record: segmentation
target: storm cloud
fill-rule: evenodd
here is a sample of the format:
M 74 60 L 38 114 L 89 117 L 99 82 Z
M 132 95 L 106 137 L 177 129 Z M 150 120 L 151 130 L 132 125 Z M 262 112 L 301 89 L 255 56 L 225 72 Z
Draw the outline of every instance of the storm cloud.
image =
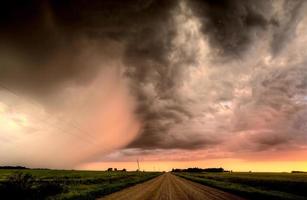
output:
M 299 140 L 305 137 L 301 132 L 293 129 L 291 122 L 298 111 L 305 110 L 305 102 L 301 99 L 299 104 L 292 99 L 299 94 L 302 99 L 307 91 L 297 89 L 295 85 L 303 85 L 306 66 L 303 52 L 296 52 L 297 58 L 292 58 L 288 50 L 300 48 L 294 41 L 303 35 L 297 35 L 298 25 L 303 25 L 305 19 L 302 13 L 306 8 L 304 1 L 197 1 L 182 1 L 174 11 L 173 21 L 175 32 L 170 44 L 163 42 L 166 37 L 162 37 L 161 42 L 165 45 L 162 52 L 168 56 L 168 61 L 151 58 L 150 63 L 146 65 L 146 59 L 133 65 L 145 67 L 150 74 L 141 74 L 141 79 L 136 82 L 141 104 L 140 114 L 144 123 L 143 132 L 137 140 L 131 143 L 129 147 L 146 148 L 179 148 L 191 149 L 205 147 L 212 144 L 220 145 L 239 136 L 241 131 L 256 131 L 260 138 L 256 136 L 250 141 L 260 146 L 264 143 L 269 143 L 267 148 L 274 148 L 281 143 L 287 144 L 293 140 Z M 148 51 L 154 49 L 149 44 Z M 169 48 L 169 53 L 163 50 Z
M 63 160 L 78 147 L 73 147 L 64 152 L 66 136 L 54 136 L 61 130 L 99 142 L 91 148 L 83 149 L 84 154 L 65 163 L 65 167 L 87 160 L 100 158 L 113 151 L 122 152 L 117 159 L 122 159 L 126 152 L 133 152 L 128 155 L 180 151 L 200 151 L 210 157 L 210 151 L 215 156 L 229 153 L 233 155 L 240 151 L 254 152 L 283 149 L 295 149 L 306 148 L 306 131 L 307 94 L 306 53 L 304 49 L 307 43 L 307 29 L 306 2 L 302 0 L 245 0 L 189 0 L 168 1 L 162 0 L 94 1 L 70 0 L 30 1 L 24 2 L 13 0 L 3 4 L 0 38 L 0 110 L 5 119 L 15 113 L 14 123 L 19 123 L 18 130 L 10 130 L 4 126 L 0 128 L 1 132 L 25 132 L 40 135 L 50 124 L 39 128 L 34 125 L 28 125 L 19 118 L 41 115 L 47 120 L 58 124 L 58 128 L 49 131 L 48 139 L 54 137 L 54 144 L 60 146 L 59 150 L 49 149 L 51 157 L 63 149 Z M 7 144 L 3 151 L 14 151 L 14 141 L 10 146 L 8 140 L 16 140 L 7 133 L 0 136 L 0 142 Z M 121 124 L 112 140 L 114 132 L 112 125 Z M 19 152 L 14 161 L 21 159 Z M 42 159 L 43 155 L 39 154 L 37 160 Z M 30 144 L 31 140 L 26 140 L 24 144 Z M 32 157 L 37 149 L 33 149 Z M 34 111 L 29 108 L 35 106 Z M 76 128 L 71 127 L 72 122 Z

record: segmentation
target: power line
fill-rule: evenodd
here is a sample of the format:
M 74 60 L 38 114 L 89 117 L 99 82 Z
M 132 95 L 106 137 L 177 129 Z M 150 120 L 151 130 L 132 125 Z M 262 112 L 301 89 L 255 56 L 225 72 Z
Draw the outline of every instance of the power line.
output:
M 33 116 L 31 117 L 36 119 L 34 120 L 37 120 L 43 123 L 48 125 L 49 126 L 54 128 L 61 132 L 64 132 L 74 136 L 80 137 L 79 138 L 87 141 L 84 141 L 91 144 L 94 144 L 94 142 L 85 137 L 81 137 L 83 136 L 76 134 L 72 134 L 74 133 L 67 131 L 69 130 L 65 130 L 65 128 L 58 126 L 54 125 L 56 124 L 50 123 L 49 124 L 48 120 L 40 119 L 42 118 L 34 117 Z M 2 102 L 4 104 L 12 109 L 12 106 Z
M 66 123 L 67 122 L 64 120 L 60 120 L 59 118 L 55 117 L 56 119 L 57 120 L 67 124 L 69 126 L 77 130 L 82 133 L 91 137 L 93 136 L 90 133 L 86 132 L 80 128 L 80 127 L 76 125 L 77 124 L 77 122 L 73 121 L 76 123 L 74 125 Z M 19 98 L 23 99 L 25 98 L 21 96 L 13 90 L 12 90 L 6 86 L 2 83 L 0 81 L 0 87 L 10 93 Z M 50 125 L 60 130 L 61 131 L 68 133 L 75 136 L 81 137 L 80 135 L 72 134 L 72 132 L 70 132 L 59 127 L 49 123 L 49 125 Z M 92 138 L 86 138 L 86 137 L 82 139 L 86 139 L 86 141 L 92 144 L 96 141 Z M 48 118 L 46 121 L 41 119 L 37 119 L 40 121 L 47 124 Z M 31 102 L 30 104 L 34 105 L 38 105 L 40 106 L 42 105 L 35 103 L 37 102 Z M 52 114 L 51 114 L 45 110 L 46 113 L 50 116 L 52 116 Z M 5 104 L 11 108 L 13 107 L 7 104 Z

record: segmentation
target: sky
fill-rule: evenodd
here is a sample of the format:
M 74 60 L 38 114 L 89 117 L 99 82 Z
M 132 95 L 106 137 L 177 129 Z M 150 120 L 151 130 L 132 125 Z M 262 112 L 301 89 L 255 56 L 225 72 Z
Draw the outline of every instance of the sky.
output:
M 113 1 L 57 0 L 28 1 L 11 0 L 3 2 L 1 8 L 0 35 L 0 165 L 21 165 L 30 167 L 72 169 L 104 169 L 111 167 L 137 169 L 136 160 L 140 160 L 141 170 L 169 170 L 173 168 L 196 167 L 220 167 L 240 171 L 276 171 L 307 170 L 307 2 L 303 0 L 138 0 Z

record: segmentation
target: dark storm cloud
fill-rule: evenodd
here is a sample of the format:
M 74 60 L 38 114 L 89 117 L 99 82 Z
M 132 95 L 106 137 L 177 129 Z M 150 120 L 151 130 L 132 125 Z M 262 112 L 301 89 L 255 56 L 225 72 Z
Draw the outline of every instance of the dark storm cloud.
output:
M 198 135 L 198 134 L 187 131 L 183 133 L 188 135 L 193 135 L 193 137 L 189 137 L 181 138 L 177 136 L 168 136 L 167 133 L 168 133 L 171 126 L 169 124 L 169 128 L 154 130 L 152 130 L 144 129 L 144 133 L 147 134 L 146 137 L 144 137 L 133 142 L 127 147 L 130 148 L 135 148 L 151 150 L 158 149 L 179 149 L 194 150 L 204 148 L 208 148 L 221 143 L 222 142 L 221 138 L 216 138 L 212 137 L 212 138 L 204 136 L 203 133 Z M 176 124 L 172 124 L 173 126 Z
M 281 69 L 277 69 L 265 70 L 253 77 L 252 84 L 252 98 L 247 101 L 239 103 L 240 108 L 234 116 L 234 128 L 233 132 L 238 132 L 243 133 L 245 148 L 254 151 L 264 151 L 269 149 L 290 148 L 298 148 L 305 145 L 306 135 L 307 130 L 304 120 L 306 120 L 306 101 L 307 89 L 305 85 L 306 73 L 306 63 L 305 61 L 297 65 L 288 65 Z
M 212 143 L 218 143 L 218 138 L 213 142 L 206 139 L 197 137 L 179 138 L 170 134 L 172 128 L 186 120 L 193 118 L 194 113 L 190 109 L 186 107 L 187 101 L 182 101 L 176 89 L 183 83 L 182 74 L 189 63 L 195 62 L 195 51 L 191 56 L 190 52 L 179 49 L 178 60 L 173 66 L 169 59 L 169 52 L 173 50 L 171 41 L 175 36 L 174 20 L 168 18 L 162 26 L 152 30 L 144 32 L 140 32 L 129 45 L 125 63 L 129 66 L 128 76 L 132 77 L 134 90 L 137 94 L 140 105 L 138 113 L 144 124 L 142 133 L 138 139 L 130 144 L 128 147 L 147 148 L 175 148 L 194 149 Z M 204 34 L 209 36 L 211 46 L 217 47 L 223 52 L 222 55 L 229 55 L 234 56 L 247 49 L 252 42 L 252 34 L 257 30 L 265 30 L 270 23 L 270 19 L 264 14 L 271 9 L 271 4 L 267 1 L 256 2 L 252 1 L 193 1 L 189 3 L 201 21 Z M 145 85 L 151 85 L 154 92 L 154 96 L 150 96 Z M 166 102 L 167 106 L 163 105 L 158 108 L 155 108 L 160 102 Z M 222 96 L 228 93 L 224 90 L 221 90 Z M 191 134 L 188 129 L 183 135 Z M 224 88 L 228 87 L 232 84 L 225 84 Z
M 200 18 L 202 21 L 202 31 L 209 36 L 211 45 L 218 48 L 222 56 L 239 56 L 247 50 L 251 44 L 259 39 L 254 37 L 261 37 L 261 32 L 267 31 L 269 27 L 273 27 L 272 53 L 275 54 L 282 50 L 284 45 L 293 37 L 295 28 L 304 14 L 303 9 L 306 2 L 303 0 L 287 0 L 283 1 L 265 0 L 257 0 L 259 1 L 248 0 L 244 1 L 240 0 L 191 0 L 190 4 L 195 12 Z M 281 17 L 272 12 L 274 4 L 282 4 L 281 8 L 284 12 Z
M 218 48 L 221 52 L 221 55 L 225 56 L 229 54 L 233 56 L 239 55 L 240 53 L 248 48 L 253 39 L 253 33 L 259 31 L 266 30 L 268 25 L 271 24 L 271 20 L 266 15 L 271 12 L 272 6 L 272 1 L 262 0 L 257 1 L 249 0 L 244 1 L 240 0 L 191 0 L 190 4 L 195 12 L 200 18 L 202 21 L 202 31 L 209 36 L 211 45 Z
M 117 59 L 116 42 L 124 46 L 124 57 L 122 61 L 126 68 L 125 75 L 130 80 L 132 93 L 136 96 L 139 105 L 136 113 L 144 124 L 141 136 L 129 146 L 136 146 L 144 148 L 196 148 L 208 140 L 197 139 L 189 141 L 185 139 L 179 139 L 174 136 L 168 136 L 168 132 L 171 127 L 187 118 L 191 118 L 192 114 L 183 104 L 181 100 L 172 100 L 176 95 L 176 87 L 180 84 L 183 64 L 193 62 L 193 54 L 181 51 L 181 60 L 170 67 L 169 54 L 173 47 L 172 41 L 175 33 L 174 22 L 172 18 L 174 7 L 178 6 L 178 1 L 145 1 L 133 0 L 117 2 L 113 1 L 74 1 L 54 1 L 31 1 L 25 2 L 11 1 L 6 4 L 2 24 L 1 39 L 5 47 L 1 50 L 6 51 L 2 56 L 8 60 L 2 62 L 0 81 L 10 88 L 30 94 L 35 94 L 40 98 L 62 89 L 65 84 L 79 84 L 86 85 L 93 80 L 100 69 L 100 65 L 88 65 L 88 61 L 96 58 L 105 59 Z M 156 97 L 151 97 L 145 85 L 153 85 Z M 157 107 L 156 99 L 163 100 L 166 104 Z M 21 62 L 14 63 L 14 59 Z
M 23 86 L 22 90 L 28 89 L 35 92 L 39 91 L 48 93 L 52 89 L 57 90 L 64 81 L 75 81 L 82 84 L 93 79 L 100 67 L 96 65 L 86 65 L 87 61 L 96 58 L 91 54 L 97 54 L 102 59 L 111 59 L 108 57 L 118 56 L 114 45 L 114 41 L 121 43 L 127 43 L 127 57 L 130 52 L 129 48 L 134 50 L 135 56 L 141 56 L 147 59 L 145 53 L 140 48 L 138 52 L 136 44 L 144 43 L 143 39 L 150 38 L 146 41 L 154 43 L 154 39 L 162 26 L 163 20 L 167 18 L 167 14 L 173 3 L 166 1 L 142 1 L 134 0 L 117 2 L 111 1 L 91 1 L 91 3 L 82 0 L 76 1 L 59 1 L 55 0 L 47 1 L 25 1 L 12 0 L 2 4 L 3 9 L 1 23 L 1 40 L 2 46 L 1 81 L 3 81 L 11 87 L 19 87 Z M 147 55 L 157 60 L 161 53 L 161 49 L 162 45 L 158 41 L 155 54 L 153 48 Z M 17 64 L 11 61 L 15 60 L 22 62 Z
M 253 70 L 256 62 L 264 57 L 277 54 L 287 47 L 294 35 L 298 24 L 304 14 L 303 1 L 237 0 L 199 0 L 183 1 L 161 0 L 94 1 L 76 0 L 53 0 L 51 1 L 11 1 L 5 6 L 1 23 L 1 50 L 0 82 L 17 89 L 42 94 L 47 94 L 60 89 L 66 82 L 85 85 L 94 79 L 101 66 L 94 63 L 88 66 L 88 62 L 96 59 L 105 60 L 120 60 L 124 66 L 124 77 L 128 79 L 129 87 L 137 102 L 137 108 L 135 112 L 142 124 L 141 134 L 126 148 L 155 149 L 195 149 L 224 143 L 222 137 L 235 138 L 236 132 L 253 130 L 259 135 L 246 137 L 248 141 L 259 145 L 259 149 L 276 145 L 303 138 L 303 133 L 307 128 L 301 124 L 306 115 L 304 103 L 294 103 L 295 98 L 304 99 L 306 94 L 305 64 L 295 65 L 276 70 L 277 63 L 263 67 L 262 71 Z M 245 58 L 245 53 L 264 40 L 269 40 L 269 53 L 255 48 L 253 57 Z M 235 97 L 235 91 L 244 89 L 252 91 L 251 97 Z M 232 63 L 211 62 L 225 59 L 238 62 Z M 281 4 L 282 9 L 275 13 L 274 4 Z M 250 79 L 242 84 L 248 89 L 242 87 L 241 78 Z M 289 136 L 293 130 L 299 137 Z M 201 44 L 208 39 L 208 47 Z M 234 119 L 234 125 L 229 123 L 229 119 Z M 254 127 L 259 121 L 261 127 Z M 122 55 L 118 56 L 122 46 Z M 180 7 L 183 2 L 187 7 Z M 196 80 L 196 84 L 189 84 Z
M 202 132 L 202 136 L 209 135 L 211 140 L 205 137 L 194 137 L 190 130 L 176 132 L 177 134 L 171 134 L 173 128 L 188 121 L 200 117 L 189 105 L 190 101 L 182 98 L 183 94 L 177 90 L 183 83 L 185 70 L 190 63 L 196 63 L 197 49 L 191 57 L 188 51 L 179 49 L 178 58 L 174 65 L 168 58 L 169 52 L 174 50 L 170 41 L 176 34 L 173 26 L 161 27 L 157 33 L 153 31 L 149 41 L 140 35 L 141 39 L 137 42 L 132 43 L 133 48 L 129 48 L 129 53 L 125 60 L 132 72 L 127 74 L 135 81 L 133 85 L 137 94 L 140 105 L 138 112 L 144 124 L 141 136 L 127 147 L 135 148 L 151 149 L 158 148 L 176 148 L 193 149 L 208 145 L 222 143 L 218 136 L 211 136 L 218 134 Z M 290 41 L 291 35 L 293 35 L 303 13 L 302 1 L 269 1 L 265 0 L 255 1 L 225 0 L 213 1 L 209 0 L 203 1 L 187 1 L 187 5 L 191 6 L 193 14 L 197 16 L 201 23 L 201 29 L 204 37 L 208 37 L 211 49 L 218 49 L 218 59 L 230 58 L 236 60 L 240 57 L 244 57 L 245 52 L 261 41 L 262 36 L 267 39 L 272 36 L 270 51 L 273 55 L 282 50 L 286 47 L 285 43 Z M 268 113 L 277 110 L 278 114 L 285 115 L 285 120 L 280 116 L 274 116 L 280 120 L 277 124 L 268 122 L 266 128 L 271 129 L 276 129 L 276 132 L 258 130 L 259 136 L 248 139 L 259 146 L 255 149 L 267 148 L 290 143 L 289 135 L 292 130 L 291 125 L 284 121 L 292 118 L 294 113 L 299 109 L 293 102 L 292 97 L 297 94 L 303 94 L 304 92 L 292 89 L 290 85 L 294 83 L 300 75 L 296 74 L 291 77 L 293 73 L 287 70 L 283 72 L 265 71 L 258 76 L 265 76 L 264 80 L 256 75 L 252 79 L 251 85 L 254 99 L 246 100 L 250 105 L 251 101 L 254 107 L 246 112 L 252 112 L 262 106 L 266 107 Z M 224 80 L 220 80 L 221 73 L 240 74 L 250 66 L 239 65 L 238 69 L 233 68 L 231 72 L 220 69 L 220 73 L 211 76 L 213 86 L 207 91 L 206 98 L 214 98 L 213 102 L 204 102 L 204 104 L 209 103 L 208 108 L 204 110 L 205 113 L 215 115 L 218 111 L 214 104 L 225 101 L 237 101 L 233 95 L 236 85 L 236 79 L 224 76 Z M 239 120 L 235 123 L 239 125 L 234 130 L 250 130 L 255 129 L 253 119 L 258 117 L 253 115 L 245 120 L 243 114 L 238 116 L 233 117 Z M 231 125 L 223 124 L 222 119 L 216 116 L 215 120 L 220 121 L 215 132 L 231 132 Z M 282 5 L 283 12 L 277 15 L 274 10 L 276 5 Z M 277 133 L 284 128 L 283 123 L 288 124 L 286 133 Z M 288 106 L 288 114 L 280 110 Z M 180 134 L 192 136 L 188 138 L 178 136 Z M 197 104 L 197 100 L 192 98 L 191 102 Z M 225 108 L 231 109 L 226 103 Z M 191 41 L 187 38 L 186 44 Z M 297 139 L 301 137 L 292 136 Z M 147 88 L 148 84 L 152 88 Z M 174 24 L 174 21 L 169 23 Z
M 283 5 L 283 9 L 288 11 L 286 14 L 286 19 L 282 22 L 275 21 L 278 23 L 275 27 L 274 39 L 273 39 L 272 43 L 272 47 L 273 55 L 275 55 L 279 53 L 283 48 L 283 46 L 292 39 L 294 35 L 294 31 L 297 25 L 304 14 L 303 10 L 306 3 L 304 0 L 293 0 L 295 1 L 287 0 Z

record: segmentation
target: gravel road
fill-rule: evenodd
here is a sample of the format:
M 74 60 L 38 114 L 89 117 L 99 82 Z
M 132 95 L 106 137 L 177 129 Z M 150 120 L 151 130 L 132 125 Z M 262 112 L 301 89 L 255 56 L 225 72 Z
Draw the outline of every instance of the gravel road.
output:
M 202 185 L 193 182 L 171 174 L 172 173 L 166 173 L 162 175 L 144 183 L 133 186 L 99 199 L 102 200 L 244 200 L 243 198 L 230 194 L 226 192 Z

